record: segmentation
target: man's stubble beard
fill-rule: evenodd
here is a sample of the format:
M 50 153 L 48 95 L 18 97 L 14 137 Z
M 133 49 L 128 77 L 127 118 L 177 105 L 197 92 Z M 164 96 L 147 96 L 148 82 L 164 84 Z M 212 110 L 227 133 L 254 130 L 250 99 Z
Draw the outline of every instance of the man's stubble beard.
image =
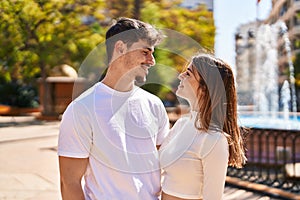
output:
M 146 77 L 138 76 L 137 77 L 136 75 L 135 80 L 136 85 L 140 86 L 144 84 L 146 81 Z

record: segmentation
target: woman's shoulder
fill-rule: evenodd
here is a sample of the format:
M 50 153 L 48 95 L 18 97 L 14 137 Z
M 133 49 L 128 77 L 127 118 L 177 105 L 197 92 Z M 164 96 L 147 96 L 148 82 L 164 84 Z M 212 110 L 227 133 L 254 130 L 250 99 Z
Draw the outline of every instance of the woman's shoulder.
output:
M 196 133 L 196 129 L 194 128 L 192 120 L 190 116 L 188 115 L 183 115 L 185 116 L 181 116 L 175 123 L 170 130 L 168 135 L 164 141 L 163 144 L 167 144 L 168 143 L 176 138 L 178 138 L 179 135 L 186 135 L 190 132 L 192 131 L 195 133 Z
M 207 132 L 201 131 L 200 132 L 197 136 L 200 143 L 199 148 L 200 148 L 199 153 L 202 158 L 206 157 L 216 146 L 216 145 L 220 145 L 227 144 L 227 140 L 225 135 L 222 131 L 218 130 L 208 130 Z
M 186 122 L 192 120 L 192 116 L 191 113 L 185 113 L 187 114 L 182 114 L 178 119 L 175 124 L 177 123 L 181 123 Z

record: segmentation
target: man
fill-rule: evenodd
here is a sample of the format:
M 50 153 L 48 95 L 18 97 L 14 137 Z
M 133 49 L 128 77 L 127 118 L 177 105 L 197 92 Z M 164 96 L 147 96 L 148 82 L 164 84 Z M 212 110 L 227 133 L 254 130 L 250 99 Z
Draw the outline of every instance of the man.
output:
M 148 69 L 156 63 L 153 56 L 154 48 L 162 39 L 161 34 L 149 24 L 137 20 L 126 18 L 120 18 L 108 31 L 106 35 L 106 45 L 109 64 L 106 75 L 102 81 L 96 84 L 72 102 L 65 111 L 61 122 L 58 146 L 59 163 L 61 182 L 61 192 L 64 200 L 86 199 L 90 200 L 117 199 L 157 199 L 160 191 L 160 171 L 156 146 L 160 145 L 168 133 L 169 125 L 167 114 L 160 99 L 136 86 L 135 82 L 145 82 Z

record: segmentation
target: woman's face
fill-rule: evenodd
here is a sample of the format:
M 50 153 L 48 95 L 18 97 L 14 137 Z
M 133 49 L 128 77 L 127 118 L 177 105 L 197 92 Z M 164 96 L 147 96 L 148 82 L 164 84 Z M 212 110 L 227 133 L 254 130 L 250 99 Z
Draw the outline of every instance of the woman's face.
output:
M 176 95 L 190 101 L 190 103 L 195 103 L 197 99 L 197 94 L 198 92 L 200 76 L 199 75 L 196 68 L 191 64 L 190 64 L 186 70 L 181 73 L 178 77 L 180 81 L 180 83 L 176 92 Z

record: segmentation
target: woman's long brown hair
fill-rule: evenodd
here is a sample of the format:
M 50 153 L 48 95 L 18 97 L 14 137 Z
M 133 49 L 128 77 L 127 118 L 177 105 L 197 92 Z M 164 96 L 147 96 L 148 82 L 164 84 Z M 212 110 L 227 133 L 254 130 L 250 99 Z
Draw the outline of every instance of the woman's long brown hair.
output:
M 226 136 L 229 146 L 229 166 L 240 168 L 245 164 L 246 160 L 244 144 L 244 138 L 237 122 L 237 97 L 233 73 L 230 66 L 226 63 L 208 54 L 200 54 L 192 58 L 192 65 L 197 71 L 200 77 L 197 98 L 198 96 L 198 101 L 199 111 L 195 121 L 195 125 L 197 129 L 206 131 L 213 128 L 218 128 L 222 130 Z

